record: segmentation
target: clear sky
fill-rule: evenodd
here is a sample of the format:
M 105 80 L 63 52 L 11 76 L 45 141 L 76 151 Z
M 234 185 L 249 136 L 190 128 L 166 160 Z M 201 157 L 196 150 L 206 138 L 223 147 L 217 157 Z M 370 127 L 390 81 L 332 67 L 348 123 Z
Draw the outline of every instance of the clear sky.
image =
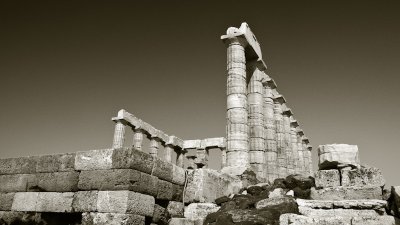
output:
M 203 1 L 195 3 L 187 1 L 59 1 L 1 1 L 0 6 L 0 104 L 0 158 L 106 148 L 111 146 L 114 126 L 110 118 L 123 108 L 169 134 L 174 134 L 184 139 L 225 136 L 226 84 L 226 49 L 220 38 L 229 26 L 239 26 L 244 20 L 249 24 L 261 45 L 268 74 L 276 80 L 279 92 L 284 95 L 314 147 L 313 155 L 316 159 L 316 146 L 328 143 L 358 144 L 362 163 L 381 168 L 389 185 L 400 184 L 398 169 L 400 129 L 400 88 L 400 8 L 396 1 L 375 1 L 371 4 L 364 1 L 237 1 Z

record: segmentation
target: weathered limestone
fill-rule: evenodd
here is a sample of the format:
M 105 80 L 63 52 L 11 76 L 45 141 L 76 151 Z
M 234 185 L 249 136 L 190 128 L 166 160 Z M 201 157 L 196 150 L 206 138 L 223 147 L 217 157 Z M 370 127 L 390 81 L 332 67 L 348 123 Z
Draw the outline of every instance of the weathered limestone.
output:
M 234 175 L 240 175 L 245 171 L 249 164 L 249 158 L 248 154 L 249 146 L 247 102 L 246 68 L 245 45 L 247 45 L 246 40 L 238 33 L 233 29 L 228 29 L 227 35 L 221 37 L 227 45 L 227 71 L 228 75 L 227 80 L 227 164 L 223 171 Z
M 35 174 L 10 174 L 8 175 L 0 175 L 0 192 L 23 192 L 30 191 L 34 190 L 37 186 L 37 179 Z
M 138 150 L 142 150 L 143 141 L 144 135 L 144 131 L 141 129 L 134 129 L 133 132 L 134 132 L 133 137 L 133 148 L 137 149 Z
M 196 151 L 196 156 L 195 163 L 198 169 L 199 168 L 207 168 L 208 164 L 208 160 L 209 154 L 207 149 L 202 148 L 198 148 Z
M 332 200 L 314 200 L 296 199 L 297 204 L 301 207 L 306 207 L 314 209 L 359 209 L 359 210 L 363 209 L 384 210 L 387 205 L 387 201 L 383 200 L 368 199 L 350 200 L 340 200 L 336 201 Z
M 306 153 L 304 149 L 303 148 L 303 141 L 302 141 L 304 133 L 302 129 L 299 127 L 298 126 L 296 130 L 297 134 L 296 136 L 297 138 L 297 148 L 299 156 L 299 160 L 298 163 L 301 174 L 306 174 L 305 157 Z
M 353 169 L 342 169 L 341 172 L 341 178 L 342 178 L 341 182 L 342 186 L 378 186 L 383 187 L 385 184 L 385 180 L 381 173 L 380 169 L 374 167 L 364 166 L 359 167 L 361 168 Z
M 157 157 L 159 148 L 159 140 L 155 138 L 151 138 L 153 139 L 150 139 L 149 148 L 149 154 L 153 157 Z
M 116 149 L 121 148 L 124 146 L 125 132 L 125 121 L 121 120 L 115 120 L 115 127 L 113 143 L 112 148 Z
M 382 191 L 381 187 L 355 187 L 357 186 L 347 187 L 340 186 L 338 187 L 326 188 L 317 190 L 313 188 L 311 190 L 311 199 L 318 200 L 341 200 L 362 199 L 382 199 Z
M 299 163 L 299 156 L 297 140 L 297 130 L 298 124 L 297 120 L 294 119 L 292 115 L 290 118 L 290 135 L 291 145 L 293 160 L 294 173 L 299 174 L 301 174 L 301 167 Z
M 94 170 L 111 169 L 112 167 L 114 150 L 112 149 L 104 149 L 102 150 L 97 150 L 85 151 L 77 152 L 75 158 L 75 170 Z
M 52 172 L 65 172 L 74 171 L 75 157 L 75 153 L 68 153 L 66 154 L 47 155 L 39 156 L 37 157 L 37 161 L 36 168 L 35 172 L 39 173 Z
M 308 149 L 308 146 L 309 142 L 308 137 L 304 136 L 302 136 L 302 143 L 303 155 L 305 168 L 305 172 L 303 172 L 307 175 L 311 174 L 313 173 L 310 174 L 310 170 L 313 168 L 310 168 L 311 164 L 311 153 Z
M 98 212 L 109 213 L 130 213 L 145 216 L 152 216 L 154 208 L 155 201 L 154 197 L 134 192 L 130 191 L 99 191 L 98 194 L 97 206 Z
M 107 213 L 102 213 L 88 212 L 82 214 L 82 225 L 134 225 L 144 225 L 145 223 L 145 217 L 143 216 L 132 214 Z
M 96 212 L 97 210 L 97 205 L 98 191 L 77 191 L 79 192 L 75 192 L 73 201 L 72 206 L 74 212 Z
M 15 193 L 1 193 L 0 191 L 0 211 L 7 211 L 11 210 L 12 205 L 14 198 Z
M 292 114 L 291 109 L 286 106 L 284 103 L 283 108 L 283 113 L 282 111 L 283 117 L 284 137 L 284 145 L 287 162 L 287 169 L 288 175 L 293 174 L 295 173 L 292 146 L 291 138 L 290 123 L 290 117 Z
M 70 192 L 77 191 L 78 189 L 79 172 L 55 172 L 53 173 L 38 173 L 36 174 L 37 184 L 37 188 L 39 191 L 56 192 Z
M 173 201 L 169 201 L 167 208 L 168 213 L 172 216 L 170 217 L 183 217 L 184 215 L 184 204 L 181 202 Z
M 333 169 L 331 170 L 320 170 L 315 173 L 315 180 L 316 188 L 321 188 L 336 187 L 341 186 L 341 180 L 339 172 L 339 170 Z
M 340 216 L 336 213 L 337 214 L 325 217 L 310 217 L 302 215 L 292 214 L 281 214 L 279 224 L 282 225 L 341 225 L 395 225 L 396 221 L 394 217 L 390 216 L 360 216 L 355 213 L 351 216 Z
M 275 82 L 270 78 L 266 74 L 266 79 L 264 79 L 264 116 L 265 140 L 265 146 L 266 150 L 265 155 L 265 160 L 266 174 L 265 174 L 267 181 L 272 182 L 278 177 L 277 151 L 276 131 L 276 127 L 274 115 L 274 109 L 273 90 L 276 86 Z
M 307 147 L 308 152 L 307 150 L 307 152 L 309 163 L 309 174 L 312 175 L 314 173 L 312 159 L 312 147 L 308 142 Z
M 20 192 L 15 194 L 11 210 L 16 211 L 20 211 L 43 212 L 72 212 L 72 204 L 74 193 L 72 192 L 66 192 L 62 193 L 54 192 Z
M 279 93 L 274 93 L 274 117 L 276 124 L 276 134 L 277 152 L 278 174 L 278 178 L 283 178 L 287 176 L 287 158 L 285 145 L 284 138 L 284 129 L 282 104 L 286 101 L 285 100 L 282 95 L 278 94 Z
M 319 165 L 319 169 L 332 169 L 341 168 L 349 166 L 355 168 L 359 167 L 360 161 L 359 162 L 358 148 L 356 145 L 338 144 L 331 144 L 329 145 L 321 145 L 318 147 Z
M 0 175 L 7 174 L 26 174 L 33 173 L 36 171 L 37 161 L 37 157 L 22 157 L 18 158 L 12 158 L 0 159 Z
M 186 219 L 194 220 L 205 219 L 205 218 L 208 214 L 213 213 L 219 210 L 220 207 L 213 203 L 190 203 L 185 209 L 184 215 Z

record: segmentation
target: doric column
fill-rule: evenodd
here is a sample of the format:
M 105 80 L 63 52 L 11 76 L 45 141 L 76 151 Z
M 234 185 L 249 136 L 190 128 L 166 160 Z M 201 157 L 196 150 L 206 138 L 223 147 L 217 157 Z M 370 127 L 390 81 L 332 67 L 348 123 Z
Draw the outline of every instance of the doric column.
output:
M 184 159 L 186 155 L 187 151 L 183 149 L 178 149 L 177 151 L 176 149 L 177 158 L 176 165 L 180 167 L 183 167 L 184 165 Z
M 121 120 L 115 120 L 115 130 L 113 140 L 113 146 L 111 146 L 115 149 L 120 148 L 122 148 L 124 144 L 125 134 L 125 122 Z
M 133 148 L 138 150 L 142 150 L 143 141 L 144 135 L 144 131 L 141 129 L 134 129 L 133 132 L 134 132 L 133 137 Z
M 293 174 L 294 174 L 294 164 L 292 150 L 291 136 L 290 129 L 290 117 L 292 114 L 291 109 L 285 106 L 284 105 L 283 115 L 284 135 L 284 144 L 286 153 L 287 161 L 287 167 L 288 175 Z
M 227 158 L 226 167 L 222 170 L 233 175 L 240 175 L 249 167 L 249 157 L 248 153 L 249 149 L 248 137 L 248 125 L 247 102 L 246 68 L 246 64 L 245 51 L 242 37 L 237 37 L 233 36 L 224 40 L 228 46 L 227 51 L 227 117 Z
M 297 133 L 296 128 L 298 127 L 298 123 L 291 115 L 290 120 L 290 129 L 292 152 L 294 169 L 294 173 L 296 174 L 300 174 L 301 172 L 299 160 L 298 146 L 297 141 Z
M 221 168 L 224 168 L 226 165 L 226 159 L 227 161 L 226 154 L 226 148 L 222 148 L 220 149 L 221 151 Z
M 248 86 L 247 103 L 248 101 L 248 113 L 249 137 L 249 158 L 251 168 L 255 173 L 260 181 L 265 179 L 264 169 L 265 165 L 264 155 L 265 149 L 265 138 L 264 115 L 264 108 L 263 89 L 263 85 L 261 81 L 263 73 L 253 64 L 248 66 L 248 73 L 250 80 Z
M 309 168 L 310 163 L 310 160 L 308 151 L 307 147 L 308 139 L 307 137 L 303 136 L 302 141 L 303 155 L 304 159 L 305 171 L 304 170 L 305 174 L 305 175 L 309 175 L 310 167 Z
M 172 145 L 166 144 L 164 147 L 164 160 L 167 162 L 172 163 L 172 152 L 174 151 L 174 147 Z
M 208 166 L 208 149 L 198 148 L 196 151 L 196 158 L 195 162 L 197 166 L 197 168 L 207 168 Z
M 187 160 L 187 169 L 197 169 L 196 162 L 195 164 L 196 156 L 192 155 L 190 156 L 186 156 Z
M 309 164 L 309 168 L 310 176 L 313 176 L 314 174 L 312 160 L 312 147 L 309 143 L 307 146 L 308 151 L 306 152 L 308 152 Z
M 306 174 L 305 171 L 305 162 L 304 151 L 302 143 L 302 139 L 304 134 L 301 128 L 299 127 L 297 127 L 297 147 L 299 155 L 299 160 L 298 162 L 300 170 L 300 174 Z
M 156 138 L 152 138 L 150 139 L 149 148 L 149 154 L 154 157 L 157 157 L 159 148 L 159 143 L 160 143 L 158 139 Z
M 281 178 L 285 178 L 287 175 L 287 158 L 285 153 L 284 134 L 284 130 L 282 110 L 282 105 L 285 101 L 285 100 L 282 95 L 281 95 L 276 92 L 275 94 L 274 92 L 274 115 L 276 131 L 277 156 L 278 170 L 278 177 Z
M 275 83 L 271 78 L 267 77 L 263 84 L 264 84 L 264 117 L 265 139 L 266 139 L 265 144 L 266 150 L 265 155 L 265 159 L 266 177 L 269 182 L 273 182 L 278 176 L 277 156 L 276 127 L 274 115 L 274 108 L 273 91 L 276 87 Z

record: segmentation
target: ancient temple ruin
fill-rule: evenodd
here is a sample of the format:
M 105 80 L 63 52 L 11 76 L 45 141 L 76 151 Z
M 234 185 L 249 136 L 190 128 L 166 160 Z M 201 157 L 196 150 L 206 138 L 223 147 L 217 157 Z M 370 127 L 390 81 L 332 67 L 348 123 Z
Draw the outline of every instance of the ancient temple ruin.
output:
M 186 140 L 166 133 L 123 109 L 112 119 L 115 123 L 115 131 L 111 148 L 61 154 L 0 159 L 0 225 L 31 224 L 65 225 L 70 224 L 95 225 L 197 225 L 268 224 L 312 224 L 316 225 L 329 224 L 398 224 L 395 217 L 400 217 L 400 187 L 392 187 L 391 192 L 384 188 L 385 182 L 379 169 L 360 165 L 357 145 L 323 145 L 318 147 L 319 171 L 313 172 L 311 152 L 312 147 L 282 94 L 278 92 L 276 83 L 266 72 L 267 67 L 263 60 L 260 44 L 246 22 L 238 28 L 232 27 L 221 38 L 227 48 L 227 88 L 226 137 Z M 219 149 L 221 153 L 221 171 L 210 169 L 208 163 L 210 149 Z M 126 129 L 132 129 L 134 137 L 126 137 Z M 145 146 L 145 139 L 149 139 L 149 145 Z

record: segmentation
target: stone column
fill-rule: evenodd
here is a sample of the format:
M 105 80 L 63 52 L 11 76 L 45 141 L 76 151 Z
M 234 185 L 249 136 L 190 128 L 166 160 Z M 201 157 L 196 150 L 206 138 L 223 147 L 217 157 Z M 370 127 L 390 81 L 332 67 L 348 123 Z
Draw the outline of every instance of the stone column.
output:
M 294 163 L 293 159 L 292 146 L 290 128 L 290 117 L 292 114 L 291 109 L 285 106 L 284 105 L 283 115 L 284 135 L 284 144 L 286 153 L 287 161 L 287 169 L 288 175 L 293 174 L 294 174 Z
M 274 116 L 274 109 L 273 90 L 276 86 L 272 79 L 268 78 L 264 83 L 264 118 L 265 138 L 266 140 L 265 145 L 266 149 L 265 156 L 266 177 L 269 182 L 273 182 L 278 176 L 277 156 L 276 127 L 276 122 Z
M 222 148 L 220 149 L 221 151 L 221 168 L 224 168 L 226 165 L 226 159 L 227 161 L 226 156 L 226 148 Z
M 305 162 L 304 151 L 302 143 L 302 139 L 304 134 L 302 130 L 298 126 L 297 131 L 297 147 L 299 155 L 299 162 L 298 160 L 300 170 L 300 174 L 306 175 L 305 174 Z
M 174 151 L 174 147 L 172 145 L 166 144 L 164 148 L 164 160 L 167 162 L 172 163 L 172 152 Z
M 313 170 L 312 157 L 312 147 L 309 143 L 307 146 L 308 151 L 306 152 L 308 152 L 309 164 L 309 168 L 310 176 L 313 176 L 314 172 Z
M 125 132 L 125 122 L 121 120 L 116 120 L 115 123 L 115 130 L 113 140 L 113 144 L 112 148 L 117 149 L 117 148 L 121 148 L 124 146 Z
M 197 168 L 207 168 L 208 166 L 208 149 L 206 149 L 198 148 L 196 152 L 196 158 L 195 162 L 197 166 Z
M 244 45 L 240 37 L 232 37 L 225 39 L 225 43 L 228 45 L 227 54 L 227 115 L 227 158 L 226 167 L 221 171 L 234 175 L 241 175 L 249 166 L 249 157 L 248 153 L 249 149 L 248 137 L 248 125 L 247 102 L 246 68 L 246 62 Z
M 186 155 L 187 151 L 183 149 L 178 149 L 177 151 L 176 149 L 177 158 L 176 165 L 183 168 L 184 163 L 184 159 Z
M 264 170 L 265 164 L 264 155 L 265 157 L 265 137 L 264 116 L 264 112 L 263 85 L 261 81 L 263 73 L 254 65 L 248 66 L 248 72 L 250 79 L 248 86 L 248 93 L 247 97 L 248 107 L 248 112 L 249 136 L 249 154 L 250 166 L 257 176 L 259 180 L 263 181 L 265 178 Z
M 160 141 L 156 138 L 152 138 L 150 139 L 149 148 L 149 154 L 154 157 L 157 157 L 159 148 L 159 145 Z
M 186 156 L 187 160 L 187 169 L 197 169 L 197 167 L 195 163 L 196 157 L 197 156 Z
M 279 93 L 274 93 L 274 115 L 276 131 L 277 156 L 278 170 L 278 177 L 281 178 L 285 178 L 287 175 L 287 158 L 285 153 L 284 136 L 284 129 L 283 120 L 282 109 L 282 105 L 285 101 L 285 100 L 282 95 L 278 94 Z
M 134 132 L 133 139 L 133 148 L 139 150 L 143 151 L 142 150 L 143 141 L 144 135 L 144 131 L 141 129 L 134 129 L 133 132 Z
M 299 156 L 297 140 L 297 133 L 296 128 L 298 127 L 298 123 L 291 115 L 290 120 L 290 128 L 291 142 L 291 146 L 293 159 L 294 173 L 296 174 L 300 174 L 301 172 L 299 160 Z
M 304 170 L 305 174 L 305 175 L 309 175 L 310 167 L 309 169 L 310 162 L 309 155 L 307 147 L 308 139 L 307 137 L 303 136 L 302 141 L 303 154 L 304 158 L 305 172 Z

